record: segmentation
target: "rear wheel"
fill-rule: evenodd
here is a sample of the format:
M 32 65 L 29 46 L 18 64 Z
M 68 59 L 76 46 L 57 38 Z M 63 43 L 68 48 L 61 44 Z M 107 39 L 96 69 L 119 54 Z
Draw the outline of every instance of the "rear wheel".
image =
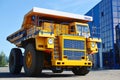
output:
M 22 54 L 21 50 L 17 48 L 13 48 L 10 53 L 9 60 L 9 67 L 10 73 L 15 74 L 19 74 L 21 72 L 22 66 Z
M 76 75 L 82 75 L 83 76 L 89 73 L 89 71 L 87 67 L 74 67 L 72 70 L 72 72 Z
M 25 49 L 24 60 L 24 69 L 27 76 L 37 76 L 41 73 L 43 65 L 43 61 L 44 57 L 43 59 L 43 53 L 36 51 L 34 45 L 32 44 L 28 44 Z

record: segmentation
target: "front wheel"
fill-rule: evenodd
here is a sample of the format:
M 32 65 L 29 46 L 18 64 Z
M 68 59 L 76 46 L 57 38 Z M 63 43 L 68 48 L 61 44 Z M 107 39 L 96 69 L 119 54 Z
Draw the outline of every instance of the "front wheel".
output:
M 75 75 L 79 75 L 83 76 L 89 73 L 90 70 L 86 67 L 74 67 L 72 70 L 72 71 Z
M 43 59 L 43 53 L 36 51 L 34 45 L 32 44 L 28 44 L 25 49 L 24 60 L 24 70 L 27 76 L 37 76 L 41 73 L 43 65 L 43 61 L 44 57 Z

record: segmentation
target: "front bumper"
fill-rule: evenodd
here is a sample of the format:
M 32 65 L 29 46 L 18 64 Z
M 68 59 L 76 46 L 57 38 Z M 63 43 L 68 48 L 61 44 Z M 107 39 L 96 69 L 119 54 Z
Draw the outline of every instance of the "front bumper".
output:
M 91 67 L 92 66 L 92 62 L 91 61 L 81 60 L 54 60 L 56 61 L 52 61 L 52 65 L 55 66 L 60 66 L 67 67 L 80 66 L 86 66 Z

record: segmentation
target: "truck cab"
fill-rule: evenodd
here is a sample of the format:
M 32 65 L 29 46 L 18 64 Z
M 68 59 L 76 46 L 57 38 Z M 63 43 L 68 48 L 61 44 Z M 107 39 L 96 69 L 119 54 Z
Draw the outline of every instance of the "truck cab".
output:
M 90 37 L 90 32 L 88 24 L 84 23 L 74 22 L 75 23 L 71 23 L 70 26 L 70 31 L 71 29 L 70 34 L 75 34 L 79 36 L 82 36 L 88 38 Z

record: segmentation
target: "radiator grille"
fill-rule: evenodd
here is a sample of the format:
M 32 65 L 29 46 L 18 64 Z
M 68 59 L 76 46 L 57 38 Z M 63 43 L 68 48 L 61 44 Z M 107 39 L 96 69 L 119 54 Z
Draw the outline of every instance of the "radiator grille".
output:
M 64 55 L 67 56 L 68 60 L 80 60 L 83 55 L 84 57 L 84 51 L 80 51 L 81 50 L 84 50 L 85 49 L 85 45 L 84 41 L 80 40 L 76 40 L 64 39 L 64 48 L 69 50 L 64 50 Z M 79 51 L 75 51 L 78 50 L 79 50 Z M 72 49 L 72 50 L 71 51 L 71 49 Z
M 79 49 L 84 49 L 84 45 L 85 47 L 84 42 L 85 41 L 76 40 L 72 40 L 64 39 L 64 48 Z
M 84 57 L 84 52 L 76 51 L 74 51 L 64 50 L 64 55 L 67 56 L 68 59 L 71 60 L 80 60 L 83 55 Z

